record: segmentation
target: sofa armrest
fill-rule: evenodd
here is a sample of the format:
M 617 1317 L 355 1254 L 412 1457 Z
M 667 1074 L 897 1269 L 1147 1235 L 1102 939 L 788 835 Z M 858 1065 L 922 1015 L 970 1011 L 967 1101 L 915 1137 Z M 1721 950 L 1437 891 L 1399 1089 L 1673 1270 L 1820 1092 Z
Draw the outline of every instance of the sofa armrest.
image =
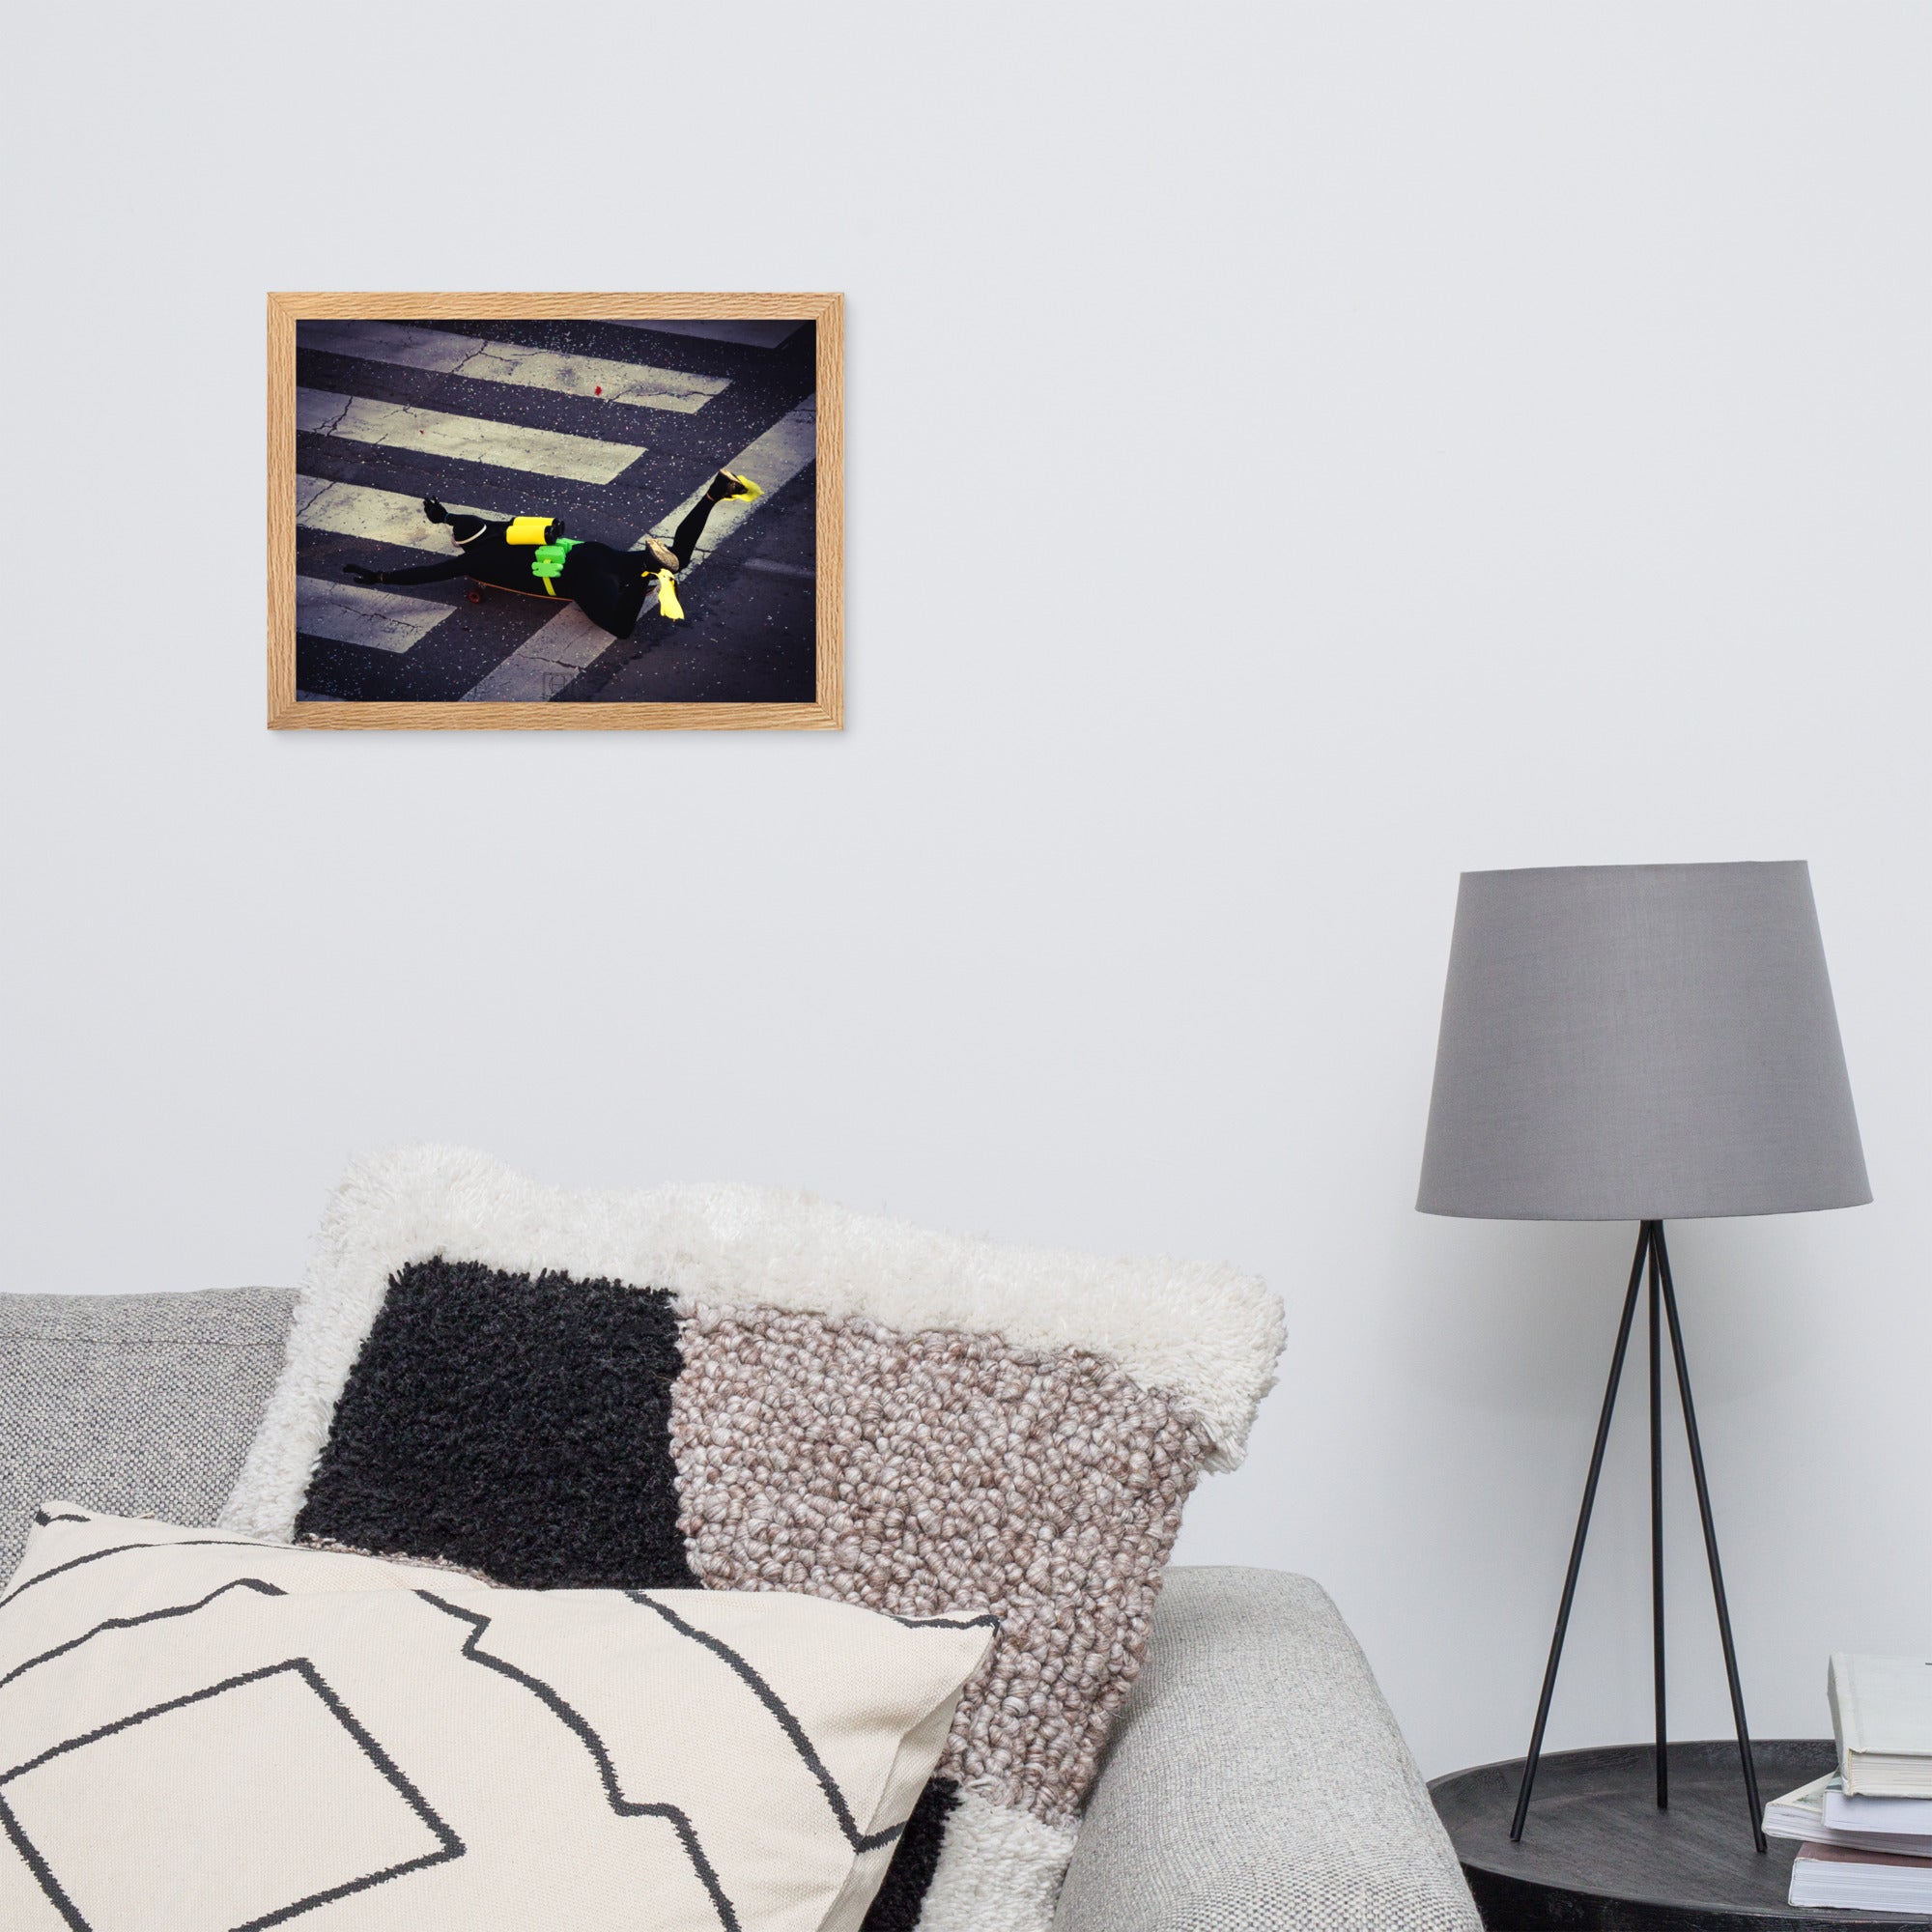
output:
M 1251 1568 L 1172 1568 L 1153 1617 L 1147 1667 L 1124 1707 L 1083 1823 L 1055 1918 L 1056 1932 L 1480 1932 L 1481 1922 L 1447 1836 L 1363 1654 L 1323 1590 L 1308 1578 Z
M 0 1588 L 17 1564 L 35 1508 L 60 1497 L 110 1514 L 151 1517 L 190 1524 L 213 1523 L 235 1479 L 281 1365 L 294 1296 L 284 1290 L 241 1290 L 131 1295 L 50 1295 L 0 1293 Z

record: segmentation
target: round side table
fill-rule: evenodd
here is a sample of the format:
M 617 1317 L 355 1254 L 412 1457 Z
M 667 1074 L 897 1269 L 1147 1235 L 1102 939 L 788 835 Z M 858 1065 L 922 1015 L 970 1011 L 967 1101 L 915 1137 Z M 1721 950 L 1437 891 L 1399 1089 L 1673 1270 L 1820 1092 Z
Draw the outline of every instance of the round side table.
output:
M 1668 1747 L 1670 1806 L 1660 1812 L 1655 1804 L 1652 1746 L 1630 1746 L 1544 1754 L 1522 1840 L 1513 1844 L 1507 1836 L 1522 1765 L 1520 1759 L 1455 1773 L 1432 1781 L 1430 1789 L 1490 1932 L 1768 1932 L 1768 1928 L 1841 1926 L 1909 1928 L 1932 1932 L 1932 1917 L 1799 1909 L 1785 1902 L 1796 1844 L 1773 1837 L 1767 1856 L 1755 1853 L 1750 1838 L 1736 1745 L 1727 1741 L 1674 1744 Z M 1834 1747 L 1827 1741 L 1755 1741 L 1754 1755 L 1759 1786 L 1768 1802 L 1832 1770 Z

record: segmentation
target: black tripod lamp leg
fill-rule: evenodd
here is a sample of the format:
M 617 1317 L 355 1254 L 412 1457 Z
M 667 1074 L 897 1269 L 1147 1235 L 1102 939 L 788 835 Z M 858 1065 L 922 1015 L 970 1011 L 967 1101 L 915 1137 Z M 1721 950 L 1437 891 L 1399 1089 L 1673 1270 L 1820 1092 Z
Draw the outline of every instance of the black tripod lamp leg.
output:
M 1577 1523 L 1531 1738 L 1509 1835 L 1513 1842 L 1521 1839 L 1585 1543 L 1637 1299 L 1652 1240 L 1653 1224 L 1645 1223 L 1640 1231 L 1597 1431 Z
M 1768 1847 L 1762 1826 L 1763 1807 L 1760 1800 L 1715 1530 L 1715 1523 L 1695 1417 L 1684 1343 L 1662 1225 L 1657 1225 L 1654 1241 L 1700 1514 L 1742 1764 L 1752 1834 L 1756 1850 L 1764 1854 Z
M 1661 1282 L 1662 1226 L 1653 1228 L 1650 1244 L 1648 1304 L 1651 1518 L 1651 1576 L 1653 1614 L 1655 1727 L 1656 1743 L 1655 1773 L 1656 1804 L 1661 1810 L 1668 1807 L 1668 1786 L 1663 1569 L 1661 1334 Z

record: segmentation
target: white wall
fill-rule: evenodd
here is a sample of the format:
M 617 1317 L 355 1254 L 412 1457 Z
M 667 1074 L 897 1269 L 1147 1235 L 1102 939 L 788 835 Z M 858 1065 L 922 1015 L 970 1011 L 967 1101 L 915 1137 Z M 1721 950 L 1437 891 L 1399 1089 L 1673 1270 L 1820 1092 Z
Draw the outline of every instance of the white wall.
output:
M 1293 1340 L 1247 1468 L 1197 1496 L 1182 1553 L 1313 1571 L 1357 1628 L 1428 1771 L 1522 1748 L 1634 1231 L 1427 1222 L 1411 1208 L 1456 876 L 1468 866 L 1804 856 L 1812 862 L 1878 1205 L 1805 1220 L 1682 1226 L 1674 1245 L 1753 1719 L 1762 1735 L 1818 1732 L 1827 1648 L 1928 1642 L 1928 1295 L 1927 719 L 1932 13 L 1908 3 L 1047 8 L 508 6 L 52 10 L 14 45 L 5 195 L 4 1126 L 0 1282 L 87 1292 L 296 1280 L 324 1192 L 351 1149 L 419 1136 L 479 1144 L 557 1180 L 758 1178 L 1001 1236 L 1225 1257 L 1263 1270 L 1288 1297 Z M 270 287 L 839 288 L 849 293 L 849 727 L 841 737 L 271 735 L 262 726 L 262 293 Z M 1607 1478 L 1551 1741 L 1642 1737 L 1650 1711 L 1640 1406 L 1632 1407 Z M 1676 1724 L 1717 1735 L 1726 1710 L 1687 1477 L 1670 1492 Z

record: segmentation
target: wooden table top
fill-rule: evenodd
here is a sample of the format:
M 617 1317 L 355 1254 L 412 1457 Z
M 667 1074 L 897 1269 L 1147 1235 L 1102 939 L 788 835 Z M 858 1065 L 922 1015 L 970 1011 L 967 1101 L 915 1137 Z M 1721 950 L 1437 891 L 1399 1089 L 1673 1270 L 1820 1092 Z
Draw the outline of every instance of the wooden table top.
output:
M 1523 1761 L 1513 1760 L 1448 1775 L 1433 1781 L 1430 1789 L 1489 1926 L 1518 1932 L 1766 1932 L 1773 1927 L 1866 1926 L 1932 1930 L 1932 1917 L 1798 1909 L 1786 1903 L 1795 1842 L 1772 1838 L 1766 1856 L 1753 1850 L 1737 1745 L 1729 1740 L 1669 1746 L 1669 1809 L 1660 1813 L 1655 1803 L 1652 1746 L 1644 1745 L 1544 1754 L 1522 1840 L 1513 1845 L 1507 1835 Z M 1835 1754 L 1831 1740 L 1755 1741 L 1754 1758 L 1761 1796 L 1768 1803 L 1832 1770 Z

